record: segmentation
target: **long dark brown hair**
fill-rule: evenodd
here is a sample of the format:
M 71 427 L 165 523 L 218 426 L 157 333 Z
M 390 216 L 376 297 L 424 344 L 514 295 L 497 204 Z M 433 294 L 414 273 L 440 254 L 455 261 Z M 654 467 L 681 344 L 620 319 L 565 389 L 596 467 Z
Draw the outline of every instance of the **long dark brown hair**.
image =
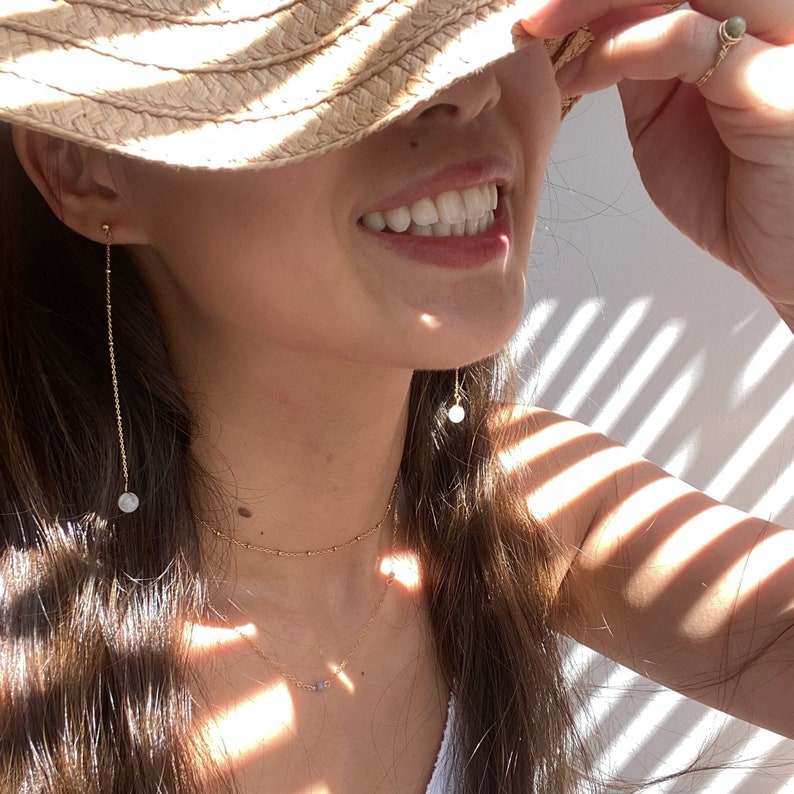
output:
M 144 284 L 129 260 L 114 269 L 114 329 L 130 470 L 142 504 L 136 514 L 120 514 L 115 502 L 123 486 L 107 361 L 102 247 L 73 233 L 56 218 L 19 167 L 6 125 L 0 125 L 0 644 L 0 777 L 3 792 L 198 792 L 231 790 L 234 782 L 214 766 L 196 731 L 191 669 L 184 645 L 183 626 L 204 613 L 208 587 L 191 503 L 203 484 L 212 487 L 191 456 L 192 421 L 169 361 L 168 344 Z M 498 359 L 489 359 L 461 370 L 468 416 L 459 427 L 446 422 L 445 410 L 454 388 L 454 374 L 445 371 L 417 372 L 412 385 L 409 426 L 401 469 L 402 500 L 408 511 L 409 540 L 421 559 L 437 662 L 456 697 L 455 760 L 462 792 L 563 794 L 573 789 L 584 754 L 572 728 L 571 702 L 563 684 L 559 650 L 547 620 L 556 598 L 550 570 L 555 551 L 545 531 L 529 519 L 523 501 L 512 493 L 495 457 Z

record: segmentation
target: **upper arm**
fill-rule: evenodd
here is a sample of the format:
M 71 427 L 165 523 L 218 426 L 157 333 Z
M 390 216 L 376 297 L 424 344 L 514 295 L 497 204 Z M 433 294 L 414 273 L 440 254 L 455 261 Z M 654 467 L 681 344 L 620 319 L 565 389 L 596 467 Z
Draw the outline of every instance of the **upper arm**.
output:
M 560 628 L 582 642 L 649 677 L 714 706 L 787 735 L 794 735 L 794 597 L 794 532 L 712 500 L 614 442 L 577 423 L 538 409 L 526 409 L 512 413 L 503 459 L 534 514 L 549 525 L 562 541 Z

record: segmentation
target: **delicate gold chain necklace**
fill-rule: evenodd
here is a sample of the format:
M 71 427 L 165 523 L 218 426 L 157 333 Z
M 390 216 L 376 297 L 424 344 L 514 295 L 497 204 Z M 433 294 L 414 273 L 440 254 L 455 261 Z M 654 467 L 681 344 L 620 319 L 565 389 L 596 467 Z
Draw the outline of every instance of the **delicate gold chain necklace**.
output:
M 290 551 L 261 546 L 242 541 L 226 534 L 210 524 L 197 515 L 193 516 L 201 525 L 220 538 L 234 545 L 250 550 L 281 557 L 310 557 L 324 555 L 343 550 L 369 537 L 383 526 L 391 511 L 395 501 L 397 490 L 397 484 L 395 483 L 383 516 L 377 523 L 364 532 L 357 535 L 342 543 L 319 549 L 302 551 Z
M 344 670 L 360 646 L 378 615 L 395 578 L 394 564 L 398 527 L 397 515 L 395 512 L 390 552 L 389 556 L 390 568 L 383 590 L 375 606 L 353 645 L 339 664 L 335 666 L 332 674 L 329 678 L 310 683 L 303 682 L 287 671 L 244 633 L 239 628 L 231 626 L 235 633 L 242 638 L 263 661 L 280 676 L 293 685 L 305 691 L 320 693 L 330 688 Z M 232 625 L 227 617 L 219 615 L 227 624 Z

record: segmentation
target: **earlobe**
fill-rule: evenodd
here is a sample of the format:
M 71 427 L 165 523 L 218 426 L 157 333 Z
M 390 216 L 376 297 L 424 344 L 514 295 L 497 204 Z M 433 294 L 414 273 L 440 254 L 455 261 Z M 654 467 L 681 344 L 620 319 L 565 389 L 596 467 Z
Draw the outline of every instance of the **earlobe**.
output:
M 125 203 L 117 190 L 107 153 L 23 127 L 15 126 L 12 131 L 12 140 L 16 154 L 23 169 L 44 198 L 55 215 L 66 225 L 83 236 L 98 242 L 106 242 L 102 226 L 106 222 L 112 225 L 117 242 L 136 242 Z

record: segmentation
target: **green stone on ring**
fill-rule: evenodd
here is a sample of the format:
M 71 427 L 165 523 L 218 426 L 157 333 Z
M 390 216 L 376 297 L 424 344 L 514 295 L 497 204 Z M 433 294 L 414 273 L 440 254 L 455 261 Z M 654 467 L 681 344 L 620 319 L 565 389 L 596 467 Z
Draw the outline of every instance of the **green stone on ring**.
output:
M 742 38 L 746 32 L 747 28 L 747 24 L 744 18 L 740 16 L 734 16 L 726 20 L 724 28 L 725 32 L 730 39 L 738 40 Z

